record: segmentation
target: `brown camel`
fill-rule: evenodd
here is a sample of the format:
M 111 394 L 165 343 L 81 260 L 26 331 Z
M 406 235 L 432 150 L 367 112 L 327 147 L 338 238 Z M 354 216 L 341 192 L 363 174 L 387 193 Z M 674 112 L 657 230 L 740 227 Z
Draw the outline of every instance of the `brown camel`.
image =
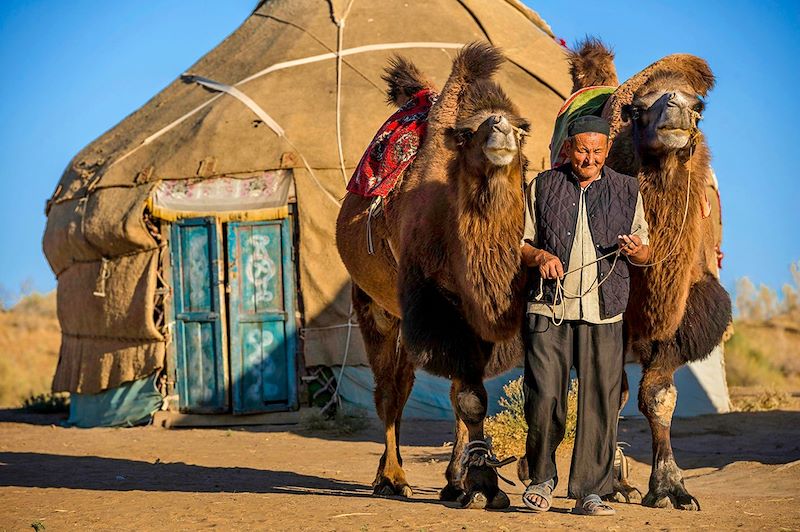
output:
M 371 216 L 372 255 L 367 250 L 367 228 L 371 199 L 350 193 L 345 197 L 337 223 L 337 247 L 353 281 L 353 304 L 375 378 L 375 407 L 385 426 L 385 447 L 373 485 L 375 495 L 411 495 L 399 451 L 399 433 L 402 411 L 414 381 L 415 367 L 451 379 L 451 399 L 456 418 L 455 442 L 440 498 L 473 508 L 506 508 L 510 502 L 498 485 L 495 460 L 484 440 L 483 423 L 487 409 L 487 396 L 482 380 L 516 365 L 522 354 L 520 335 L 524 278 L 520 265 L 519 243 L 523 232 L 523 184 L 525 164 L 521 151 L 522 134 L 529 126 L 506 95 L 490 78 L 504 60 L 499 51 L 487 44 L 475 43 L 462 49 L 454 60 L 451 74 L 429 114 L 427 134 L 416 158 L 383 204 L 383 213 Z M 398 57 L 387 71 L 389 100 L 400 105 L 429 84 L 412 64 Z
M 613 147 L 606 164 L 618 171 L 638 177 L 650 233 L 651 265 L 631 268 L 631 297 L 625 314 L 628 343 L 641 362 L 643 370 L 639 391 L 639 408 L 648 420 L 652 432 L 653 460 L 648 492 L 641 501 L 645 506 L 700 510 L 699 502 L 685 488 L 682 473 L 675 462 L 670 441 L 670 427 L 677 397 L 672 374 L 683 364 L 705 358 L 721 340 L 731 318 L 731 299 L 712 272 L 716 257 L 712 218 L 704 218 L 705 184 L 711 171 L 709 151 L 704 137 L 698 128 L 706 94 L 713 87 L 714 77 L 705 60 L 686 54 L 667 56 L 620 85 L 606 104 L 602 114 L 612 123 Z M 583 78 L 595 84 L 616 85 L 616 76 L 607 76 L 613 69 L 613 54 L 598 41 L 589 39 L 572 57 L 573 80 L 579 89 Z M 591 57 L 592 61 L 580 61 L 583 56 Z

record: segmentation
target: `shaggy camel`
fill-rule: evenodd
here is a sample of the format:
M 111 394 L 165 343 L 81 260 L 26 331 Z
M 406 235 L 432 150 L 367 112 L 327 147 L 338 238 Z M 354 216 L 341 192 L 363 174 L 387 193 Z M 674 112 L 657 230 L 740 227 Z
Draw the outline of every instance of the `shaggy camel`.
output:
M 345 197 L 337 223 L 337 248 L 353 280 L 353 304 L 375 378 L 375 407 L 385 426 L 385 447 L 373 485 L 375 495 L 411 495 L 398 448 L 401 413 L 412 387 L 416 366 L 451 380 L 451 400 L 456 417 L 455 443 L 440 498 L 472 508 L 506 508 L 510 502 L 498 485 L 497 463 L 484 440 L 483 424 L 487 409 L 487 394 L 482 380 L 508 369 L 520 361 L 524 274 L 521 270 L 519 244 L 523 230 L 523 184 L 525 164 L 521 151 L 522 134 L 529 126 L 503 91 L 490 78 L 504 60 L 499 51 L 487 44 L 476 43 L 463 48 L 454 60 L 451 74 L 428 116 L 427 134 L 416 157 L 383 205 L 383 215 L 369 215 L 371 199 L 350 193 Z M 430 85 L 413 65 L 398 57 L 387 71 L 388 98 L 399 106 Z M 372 241 L 373 253 L 368 252 L 367 239 Z
M 641 501 L 645 506 L 700 510 L 699 502 L 685 488 L 682 473 L 675 461 L 670 441 L 670 427 L 677 397 L 672 375 L 682 364 L 705 358 L 720 342 L 731 319 L 731 301 L 708 265 L 717 262 L 712 219 L 704 216 L 705 184 L 711 170 L 709 149 L 698 125 L 704 105 L 703 99 L 714 84 L 714 77 L 706 62 L 695 56 L 681 54 L 669 56 L 653 64 L 619 87 L 606 103 L 603 114 L 612 124 L 613 146 L 606 164 L 618 171 L 638 177 L 650 234 L 651 265 L 631 268 L 631 297 L 625 314 L 629 345 L 644 367 L 639 392 L 639 408 L 648 420 L 652 432 L 653 460 L 648 492 Z M 617 85 L 612 53 L 597 40 L 587 40 L 571 58 L 573 78 L 576 88 L 584 88 L 583 80 L 590 80 L 592 84 Z

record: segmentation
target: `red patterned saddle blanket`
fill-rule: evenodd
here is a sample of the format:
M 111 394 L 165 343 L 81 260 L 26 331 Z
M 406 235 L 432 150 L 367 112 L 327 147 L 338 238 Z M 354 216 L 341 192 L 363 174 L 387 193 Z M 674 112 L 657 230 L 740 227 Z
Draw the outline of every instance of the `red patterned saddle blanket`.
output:
M 436 100 L 437 94 L 431 90 L 425 89 L 417 93 L 382 125 L 366 150 L 347 186 L 349 192 L 368 197 L 379 196 L 385 198 L 395 186 L 398 178 L 414 159 L 427 131 L 427 118 L 431 107 Z

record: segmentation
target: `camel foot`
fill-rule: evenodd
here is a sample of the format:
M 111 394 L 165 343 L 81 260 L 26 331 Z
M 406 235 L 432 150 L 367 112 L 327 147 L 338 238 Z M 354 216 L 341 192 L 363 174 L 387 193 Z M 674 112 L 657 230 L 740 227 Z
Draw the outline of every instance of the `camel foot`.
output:
M 408 484 L 403 483 L 401 484 L 395 484 L 386 477 L 374 485 L 373 492 L 373 496 L 384 497 L 392 497 L 397 496 L 405 498 L 409 498 L 413 495 L 413 491 Z
M 681 472 L 674 460 L 659 463 L 652 473 L 649 484 L 650 488 L 648 492 L 642 499 L 642 505 L 655 508 L 667 508 L 671 506 L 676 509 L 692 511 L 701 511 L 699 501 L 686 490 Z
M 640 502 L 643 497 L 641 491 L 637 488 L 631 485 L 626 480 L 620 481 L 614 478 L 613 487 L 614 491 L 610 494 L 603 497 L 604 500 L 621 503 L 631 503 L 633 498 L 633 502 Z
M 631 503 L 632 497 L 636 502 L 641 502 L 643 496 L 640 490 L 629 483 L 630 465 L 620 446 L 617 446 L 613 468 L 613 492 L 603 497 L 604 500 L 621 503 Z
M 439 494 L 439 500 L 447 502 L 451 502 L 460 500 L 464 496 L 464 491 L 460 488 L 449 484 L 442 488 Z
M 510 501 L 507 495 L 501 490 L 497 490 L 494 496 L 489 498 L 482 491 L 474 491 L 464 494 L 460 501 L 462 508 L 471 509 L 502 510 L 510 507 Z

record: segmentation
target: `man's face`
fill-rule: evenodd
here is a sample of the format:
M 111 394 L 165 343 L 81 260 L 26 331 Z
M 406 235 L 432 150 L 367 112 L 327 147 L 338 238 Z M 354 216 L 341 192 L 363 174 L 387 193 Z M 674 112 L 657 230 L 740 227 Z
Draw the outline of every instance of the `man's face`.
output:
M 574 135 L 569 142 L 570 143 L 568 151 L 573 171 L 581 180 L 592 179 L 596 178 L 600 173 L 609 152 L 610 144 L 608 137 L 601 133 L 588 132 Z

